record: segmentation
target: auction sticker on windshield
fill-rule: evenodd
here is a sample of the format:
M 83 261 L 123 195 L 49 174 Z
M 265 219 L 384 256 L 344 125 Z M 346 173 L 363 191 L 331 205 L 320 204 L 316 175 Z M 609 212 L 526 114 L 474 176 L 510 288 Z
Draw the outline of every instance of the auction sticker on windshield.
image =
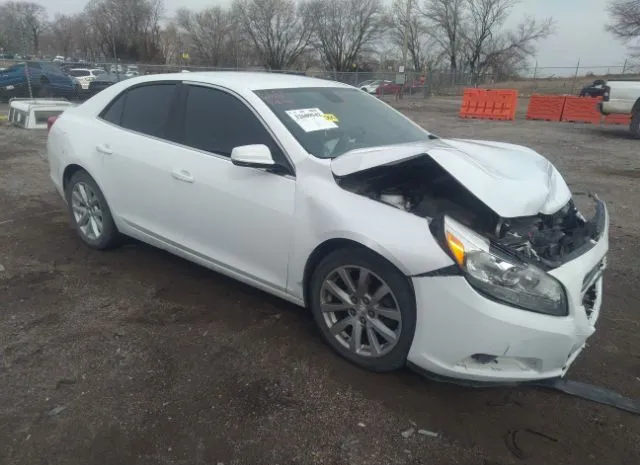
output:
M 326 115 L 318 108 L 309 108 L 305 109 L 287 110 L 286 113 L 291 118 L 306 132 L 311 132 L 320 130 L 333 129 L 339 127 L 332 121 L 324 116 Z M 334 117 L 336 121 L 338 119 Z

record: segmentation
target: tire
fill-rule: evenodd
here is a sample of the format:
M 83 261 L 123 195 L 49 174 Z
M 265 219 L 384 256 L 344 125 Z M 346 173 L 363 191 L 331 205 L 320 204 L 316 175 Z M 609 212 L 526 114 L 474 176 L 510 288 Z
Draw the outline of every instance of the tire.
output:
M 414 292 L 407 278 L 386 260 L 364 248 L 348 248 L 334 251 L 326 256 L 318 265 L 312 275 L 309 291 L 309 307 L 323 338 L 332 349 L 350 362 L 368 370 L 378 372 L 392 371 L 405 365 L 414 335 L 416 323 L 416 308 Z M 340 300 L 329 288 L 337 284 L 344 292 L 348 287 L 340 276 L 346 271 L 349 275 L 356 293 L 351 293 L 354 300 L 349 300 L 346 294 Z M 380 282 L 386 283 L 390 293 L 384 294 L 378 303 L 384 308 L 373 305 Z M 359 286 L 360 273 L 367 269 L 369 274 L 368 286 Z M 356 325 L 360 330 L 360 341 L 355 337 Z M 345 307 L 335 311 L 327 311 L 328 307 L 336 309 Z M 381 332 L 380 322 L 387 328 Z M 389 339 L 389 334 L 395 335 L 395 340 Z M 377 343 L 371 343 L 372 334 Z M 367 292 L 359 292 L 366 288 Z M 345 320 L 351 322 L 345 325 Z
M 94 179 L 85 171 L 81 170 L 73 174 L 66 187 L 65 192 L 71 222 L 82 240 L 91 248 L 99 250 L 107 249 L 118 245 L 120 241 L 120 235 L 114 222 L 110 209 L 104 196 Z M 86 213 L 88 203 L 92 205 L 94 209 L 91 213 Z M 83 210 L 86 216 L 79 216 Z M 81 219 L 86 217 L 86 222 Z M 84 189 L 84 195 L 81 194 Z
M 51 98 L 53 94 L 48 81 L 47 80 L 43 80 L 40 82 L 40 86 L 38 90 L 38 97 L 43 98 Z
M 636 111 L 631 120 L 630 125 L 630 132 L 633 138 L 638 139 L 640 139 L 640 111 Z

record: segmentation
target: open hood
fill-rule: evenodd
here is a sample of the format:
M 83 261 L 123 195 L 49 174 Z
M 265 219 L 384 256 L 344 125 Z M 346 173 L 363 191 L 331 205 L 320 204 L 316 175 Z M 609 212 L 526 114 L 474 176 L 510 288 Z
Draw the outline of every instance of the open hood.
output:
M 429 156 L 481 201 L 501 217 L 510 218 L 554 213 L 564 206 L 571 198 L 571 192 L 560 174 L 550 162 L 534 151 L 525 147 L 504 143 L 455 139 L 447 140 L 436 139 L 415 143 L 353 150 L 332 160 L 331 165 L 332 172 L 337 176 L 343 176 L 379 166 L 396 164 L 419 156 Z

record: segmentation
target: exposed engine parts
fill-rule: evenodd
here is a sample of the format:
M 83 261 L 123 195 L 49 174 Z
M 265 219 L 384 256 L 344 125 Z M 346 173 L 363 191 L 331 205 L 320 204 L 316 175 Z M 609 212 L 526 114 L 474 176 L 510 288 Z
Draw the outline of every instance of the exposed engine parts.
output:
M 563 258 L 584 245 L 589 241 L 596 238 L 598 234 L 597 225 L 586 220 L 571 201 L 564 208 L 552 215 L 540 215 L 533 217 L 508 219 L 500 221 L 496 236 L 496 243 L 510 250 L 514 251 L 520 256 L 539 261 L 552 268 L 560 265 Z
M 452 217 L 490 239 L 493 245 L 526 261 L 534 261 L 548 268 L 554 268 L 562 264 L 564 258 L 598 235 L 597 226 L 585 219 L 571 202 L 553 215 L 541 215 L 508 219 L 502 218 L 478 199 L 433 160 L 426 156 L 416 158 L 396 165 L 377 167 L 342 178 L 337 181 L 343 188 L 419 216 L 432 219 L 445 214 Z

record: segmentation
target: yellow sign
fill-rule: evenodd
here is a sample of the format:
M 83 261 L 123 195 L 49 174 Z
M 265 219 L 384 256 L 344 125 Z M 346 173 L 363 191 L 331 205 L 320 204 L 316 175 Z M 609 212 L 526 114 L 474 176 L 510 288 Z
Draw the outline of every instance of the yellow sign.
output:
M 336 123 L 340 121 L 338 119 L 334 114 L 330 114 L 326 113 L 324 115 L 323 113 L 323 118 L 328 121 Z
M 189 60 L 190 58 L 190 56 L 188 52 L 183 52 L 182 55 L 182 59 L 185 60 Z

